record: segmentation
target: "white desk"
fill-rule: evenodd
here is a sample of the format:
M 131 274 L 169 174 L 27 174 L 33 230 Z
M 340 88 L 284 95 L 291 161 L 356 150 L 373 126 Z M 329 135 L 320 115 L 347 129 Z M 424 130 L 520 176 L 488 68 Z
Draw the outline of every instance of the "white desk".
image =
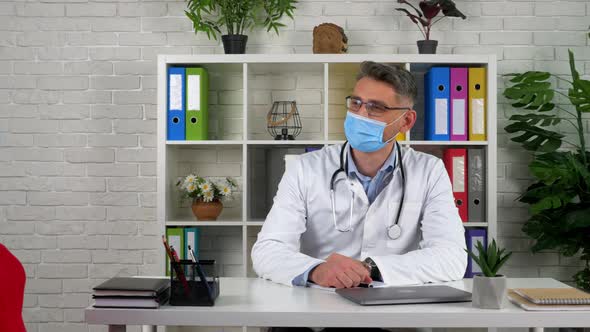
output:
M 525 311 L 507 301 L 506 307 L 501 310 L 489 310 L 473 308 L 470 302 L 462 303 L 372 306 L 360 306 L 349 301 L 332 292 L 317 289 L 296 287 L 291 288 L 260 279 L 236 278 L 222 278 L 220 295 L 214 307 L 186 307 L 164 306 L 159 309 L 124 309 L 86 308 L 85 313 L 86 323 L 109 325 L 109 331 L 114 332 L 125 331 L 125 325 L 144 325 L 144 331 L 155 331 L 156 325 L 211 326 L 247 326 L 252 327 L 275 326 L 312 327 L 493 327 L 523 327 L 532 328 L 555 327 L 590 327 L 590 315 L 589 311 L 533 312 Z M 567 285 L 549 278 L 508 279 L 508 287 L 567 287 Z M 449 286 L 470 291 L 472 284 L 470 279 L 447 283 Z

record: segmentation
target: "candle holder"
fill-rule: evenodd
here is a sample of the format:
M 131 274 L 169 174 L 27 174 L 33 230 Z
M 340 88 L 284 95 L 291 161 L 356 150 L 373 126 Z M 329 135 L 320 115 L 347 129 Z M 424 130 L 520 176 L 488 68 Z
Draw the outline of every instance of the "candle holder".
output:
M 295 140 L 295 137 L 301 133 L 302 127 L 300 116 L 295 101 L 275 101 L 267 114 L 267 129 L 269 134 L 273 136 L 275 140 Z

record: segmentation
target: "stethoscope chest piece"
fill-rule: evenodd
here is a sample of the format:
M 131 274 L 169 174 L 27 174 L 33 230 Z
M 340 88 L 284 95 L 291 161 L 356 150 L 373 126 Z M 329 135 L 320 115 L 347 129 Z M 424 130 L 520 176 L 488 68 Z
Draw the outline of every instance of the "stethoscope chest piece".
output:
M 390 227 L 389 227 L 387 231 L 388 233 L 388 237 L 393 240 L 394 240 L 398 239 L 401 235 L 401 227 L 397 224 L 395 224 Z

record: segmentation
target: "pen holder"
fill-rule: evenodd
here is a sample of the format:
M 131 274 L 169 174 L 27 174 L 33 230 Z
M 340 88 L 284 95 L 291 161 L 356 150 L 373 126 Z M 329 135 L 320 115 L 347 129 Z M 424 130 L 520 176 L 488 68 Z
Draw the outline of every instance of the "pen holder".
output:
M 171 286 L 170 305 L 185 306 L 213 306 L 219 294 L 219 278 L 216 272 L 215 260 L 199 260 L 197 263 L 190 260 L 182 260 L 179 262 L 171 262 L 170 272 L 171 280 Z

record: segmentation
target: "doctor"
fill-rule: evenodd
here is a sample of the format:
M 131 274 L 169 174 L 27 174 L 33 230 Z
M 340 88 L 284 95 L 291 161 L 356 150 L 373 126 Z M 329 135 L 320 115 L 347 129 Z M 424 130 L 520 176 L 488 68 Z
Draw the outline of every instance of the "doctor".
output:
M 390 285 L 408 285 L 461 279 L 466 269 L 467 259 L 464 231 L 454 200 L 450 181 L 442 161 L 434 156 L 403 147 L 395 141 L 395 136 L 412 128 L 416 120 L 416 112 L 412 109 L 418 92 L 412 74 L 403 68 L 371 62 L 363 62 L 353 92 L 346 100 L 347 113 L 344 125 L 347 144 L 330 146 L 301 156 L 287 169 L 280 183 L 271 209 L 252 249 L 253 268 L 259 276 L 286 285 L 306 286 L 311 282 L 325 287 L 346 288 L 378 280 Z

